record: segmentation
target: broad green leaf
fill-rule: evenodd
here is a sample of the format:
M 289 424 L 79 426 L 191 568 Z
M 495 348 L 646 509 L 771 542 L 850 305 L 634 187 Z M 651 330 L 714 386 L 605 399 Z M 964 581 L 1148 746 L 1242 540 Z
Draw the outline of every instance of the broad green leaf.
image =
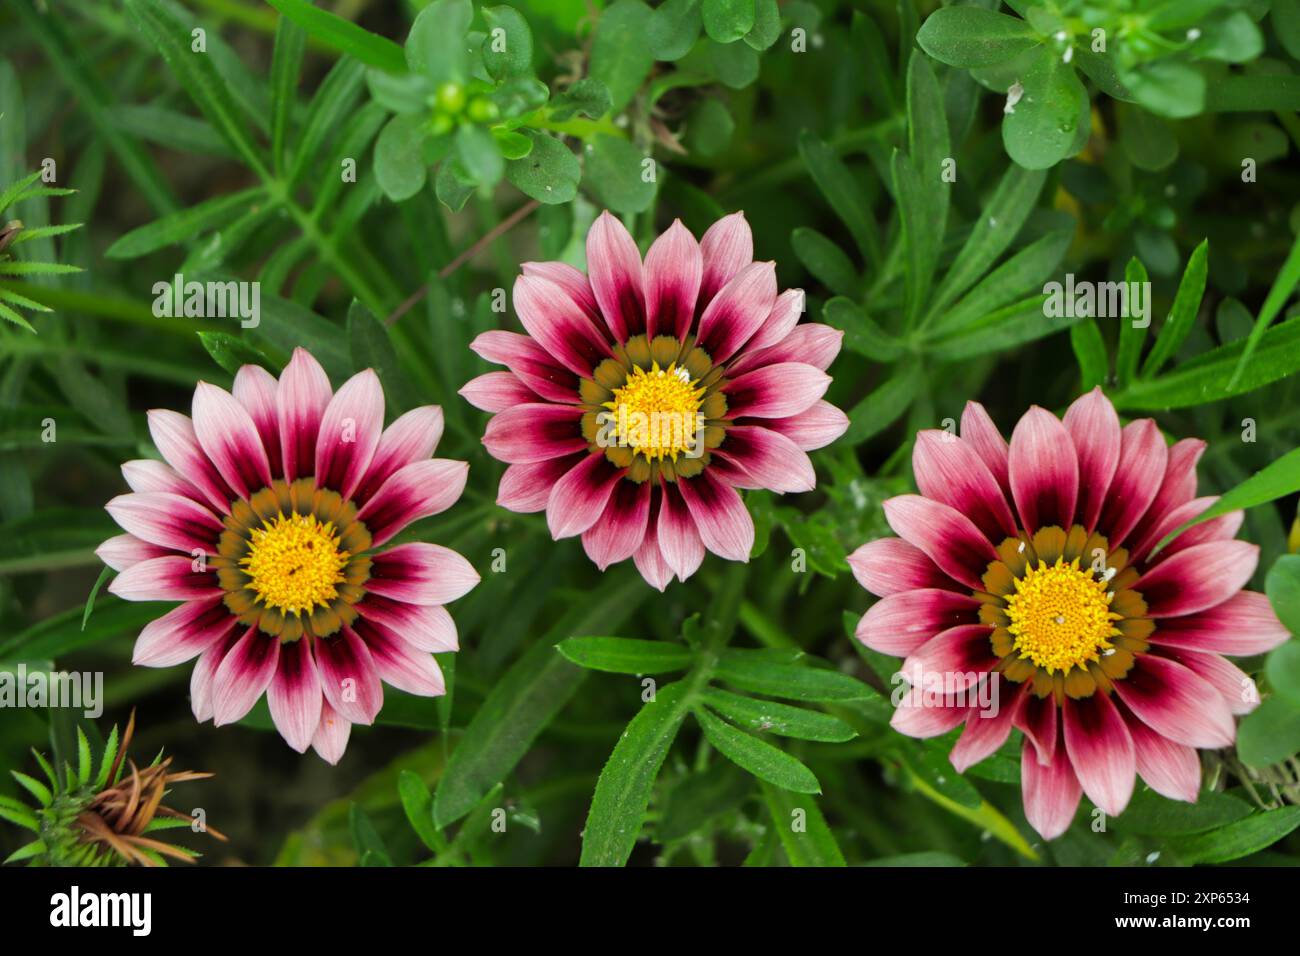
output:
M 508 181 L 527 196 L 549 205 L 570 202 L 576 196 L 578 182 L 581 176 L 581 167 L 573 153 L 558 139 L 536 130 L 526 130 L 522 133 L 532 141 L 532 148 L 526 157 L 507 162 L 505 174 Z
M 422 149 L 428 128 L 423 117 L 415 114 L 396 115 L 384 126 L 376 140 L 374 149 L 375 175 L 380 188 L 394 203 L 406 200 L 418 193 L 426 183 L 428 169 L 423 157 Z
M 407 820 L 428 849 L 436 852 L 440 849 L 442 842 L 433 821 L 433 797 L 423 779 L 417 774 L 408 770 L 401 770 L 398 779 L 398 792 Z
M 781 37 L 781 14 L 778 0 L 756 0 L 754 25 L 744 38 L 745 43 L 755 50 L 760 52 L 771 47 Z
M 1270 686 L 1277 695 L 1287 701 L 1293 708 L 1300 709 L 1300 642 L 1293 640 L 1273 650 L 1268 658 L 1266 670 Z
M 179 210 L 131 231 L 120 237 L 105 251 L 106 258 L 127 259 L 137 258 L 174 244 L 187 242 L 224 224 L 267 198 L 263 189 L 257 187 L 205 200 L 195 205 Z
M 755 26 L 755 0 L 701 0 L 701 9 L 704 28 L 709 37 L 720 43 L 731 43 L 744 37 Z
M 1166 120 L 1145 110 L 1129 104 L 1116 104 L 1119 143 L 1133 165 L 1142 170 L 1159 171 L 1171 165 L 1178 156 L 1179 147 L 1171 126 Z
M 954 6 L 938 9 L 927 18 L 916 36 L 916 41 L 926 53 L 943 63 L 960 68 L 969 68 L 999 64 L 1020 54 L 1041 42 L 1030 25 L 1024 20 L 972 6 Z
M 1157 374 L 1161 369 L 1177 352 L 1192 329 L 1203 298 L 1208 269 L 1208 239 L 1204 239 L 1193 251 L 1184 270 L 1170 313 L 1161 327 L 1155 342 L 1142 367 L 1142 377 L 1149 378 Z
M 269 4 L 300 25 L 310 36 L 366 65 L 396 73 L 406 72 L 406 63 L 402 48 L 392 41 L 372 33 L 357 25 L 315 5 L 307 0 L 267 0 Z
M 1228 794 L 1211 791 L 1201 793 L 1194 804 L 1169 799 L 1140 786 L 1124 812 L 1110 822 L 1120 832 L 1159 836 L 1179 836 L 1211 830 L 1248 817 L 1252 812 L 1252 806 L 1244 800 Z
M 1300 634 L 1300 555 L 1288 554 L 1280 557 L 1269 570 L 1265 583 L 1265 590 L 1274 611 L 1280 621 L 1294 634 Z
M 855 678 L 840 672 L 786 660 L 776 660 L 761 651 L 730 649 L 721 654 L 714 673 L 717 678 L 740 689 L 787 699 L 807 701 L 842 701 L 863 699 L 874 695 L 872 689 Z
M 555 645 L 560 654 L 575 664 L 586 668 L 614 673 L 639 675 L 664 673 L 686 669 L 694 659 L 690 648 L 666 642 L 616 637 L 570 637 Z
M 1089 101 L 1087 93 L 1072 66 L 1065 64 L 1053 50 L 1044 49 L 1022 81 L 1024 94 L 1002 121 L 1003 144 L 1011 159 L 1026 169 L 1047 169 L 1079 150 L 1079 128 L 1086 128 L 1089 121 Z
M 484 7 L 482 11 L 487 30 L 482 49 L 483 64 L 494 80 L 532 74 L 533 43 L 532 34 L 527 22 L 521 13 L 513 7 L 504 5 Z
M 227 333 L 225 332 L 197 332 L 200 342 L 216 364 L 233 376 L 244 365 L 258 365 L 269 369 L 272 365 L 264 354 L 248 343 L 245 338 Z
M 495 138 L 485 127 L 466 124 L 460 127 L 455 136 L 455 151 L 461 169 L 468 173 L 471 180 L 482 187 L 492 187 L 504 176 L 505 162 Z
M 1285 761 L 1300 752 L 1300 709 L 1281 696 L 1265 698 L 1257 708 L 1243 718 L 1239 728 L 1237 740 L 1237 754 L 1243 762 L 1253 767 L 1262 768 Z
M 702 18 L 699 0 L 667 0 L 655 9 L 649 27 L 649 41 L 656 60 L 670 62 L 678 60 L 688 53 L 700 36 L 702 28 Z
M 611 101 L 609 90 L 601 81 L 588 77 L 578 81 L 550 101 L 549 111 L 552 120 L 565 121 L 578 113 L 592 119 L 598 119 L 610 111 Z
M 728 759 L 759 779 L 784 789 L 807 794 L 821 793 L 821 789 L 816 777 L 803 763 L 776 747 L 715 717 L 706 708 L 698 707 L 693 711 L 709 742 Z
M 807 794 L 800 794 L 764 783 L 761 785 L 774 829 L 789 861 L 794 867 L 841 867 L 846 865 L 844 856 L 814 797 Z
M 637 213 L 648 209 L 654 198 L 657 186 L 655 180 L 645 178 L 646 164 L 655 162 L 629 141 L 620 137 L 607 134 L 599 134 L 586 147 L 584 185 L 604 207 L 618 213 Z
M 710 66 L 718 81 L 732 89 L 743 90 L 757 82 L 759 71 L 759 53 L 745 43 L 722 44 L 708 39 L 706 46 Z
M 716 688 L 708 688 L 703 693 L 703 700 L 710 708 L 746 729 L 800 739 L 827 742 L 844 742 L 857 735 L 847 724 L 835 717 L 815 711 L 766 700 L 761 700 L 735 694 Z
M 686 687 L 680 682 L 661 687 L 652 701 L 644 704 L 620 737 L 598 779 L 584 829 L 580 866 L 623 866 L 631 854 L 640 832 L 655 780 L 686 713 Z
M 1207 84 L 1204 73 L 1192 64 L 1170 60 L 1158 60 L 1121 74 L 1120 79 L 1141 106 L 1160 116 L 1177 119 L 1198 115 L 1206 108 Z M 1259 109 L 1267 108 L 1260 104 Z
M 1293 832 L 1300 824 L 1300 806 L 1286 806 L 1279 809 L 1260 813 L 1205 833 L 1169 841 L 1170 848 L 1180 861 L 1187 864 L 1217 864 L 1239 859 L 1264 849 Z
M 591 76 L 604 83 L 610 93 L 613 112 L 620 112 L 627 106 L 652 68 L 655 54 L 647 40 L 652 20 L 652 11 L 640 0 L 618 0 L 606 8 L 597 22 L 592 40 L 589 71 Z

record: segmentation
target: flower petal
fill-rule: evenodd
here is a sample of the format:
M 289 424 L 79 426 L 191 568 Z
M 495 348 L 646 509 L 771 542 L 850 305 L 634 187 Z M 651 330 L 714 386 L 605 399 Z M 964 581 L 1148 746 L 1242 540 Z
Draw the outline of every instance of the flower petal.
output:
M 982 675 L 991 671 L 998 662 L 998 657 L 993 653 L 990 640 L 992 627 L 981 624 L 961 624 L 949 628 L 927 639 L 911 652 L 902 663 L 901 670 L 915 686 L 937 674 L 944 679 L 945 687 L 950 687 L 968 694 L 977 684 Z
M 1136 767 L 1133 741 L 1119 712 L 1107 694 L 1099 691 L 1079 701 L 1066 695 L 1062 704 L 1065 747 L 1075 774 L 1083 790 L 1095 805 L 1111 816 L 1118 816 L 1128 804 L 1134 787 Z
M 805 451 L 815 450 L 829 445 L 845 433 L 850 421 L 843 411 L 823 400 L 819 400 L 806 410 L 790 417 L 768 420 L 765 424 L 768 428 L 781 433 L 792 440 L 797 447 Z
M 1135 748 L 1137 774 L 1154 790 L 1167 798 L 1189 802 L 1196 802 L 1200 789 L 1201 767 L 1199 756 L 1194 748 L 1175 742 L 1155 732 L 1130 712 L 1124 710 L 1124 717 Z
M 147 413 L 149 429 L 155 445 L 166 462 L 185 480 L 200 491 L 219 514 L 228 514 L 233 493 L 199 444 L 192 421 L 186 416 L 170 410 L 154 409 Z
M 316 359 L 305 349 L 297 348 L 280 376 L 277 392 L 277 423 L 281 441 L 282 457 L 285 478 L 290 481 L 309 475 L 316 459 L 315 444 L 320 431 L 321 421 L 333 395 L 328 377 Z
M 1019 686 L 1005 680 L 999 674 L 993 673 L 987 678 L 991 683 L 991 704 L 987 712 L 977 704 L 970 707 L 963 732 L 950 753 L 949 758 L 957 772 L 961 773 L 995 753 L 1006 741 L 1012 728 L 1012 717 L 1015 711 L 1016 695 L 1023 692 Z
M 650 246 L 645 258 L 644 271 L 647 336 L 652 339 L 657 335 L 668 335 L 683 340 L 689 332 L 695 315 L 696 303 L 703 273 L 703 259 L 699 244 L 679 219 Z
M 472 405 L 481 410 L 493 413 L 503 411 L 516 405 L 537 403 L 540 398 L 513 373 L 509 371 L 497 371 L 483 374 L 471 380 L 457 392 Z
M 132 493 L 115 497 L 105 505 L 105 509 L 122 528 L 143 541 L 166 548 L 187 553 L 198 552 L 205 555 L 215 554 L 218 538 L 223 529 L 222 522 L 207 508 L 189 498 L 173 494 L 156 492 L 152 493 Z
M 389 628 L 417 649 L 432 653 L 454 652 L 459 648 L 457 631 L 455 622 L 444 607 L 433 605 L 415 605 L 389 599 L 369 593 L 356 607 L 362 617 Z
M 1022 796 L 1026 817 L 1031 826 L 1046 840 L 1054 839 L 1064 833 L 1072 823 L 1081 795 L 1081 788 L 1066 754 L 1058 748 L 1054 758 L 1045 764 L 1031 758 L 1033 746 L 1026 738 L 1022 751 L 1021 773 L 1022 781 Z
M 134 564 L 170 554 L 172 550 L 142 540 L 130 534 L 121 534 L 108 539 L 96 548 L 95 554 L 107 565 L 115 571 L 122 571 Z
M 956 583 L 939 569 L 919 548 L 900 538 L 880 538 L 862 545 L 846 558 L 859 584 L 873 594 L 882 597 L 914 589 L 943 588 L 950 590 L 957 587 Z
M 371 724 L 382 706 L 383 694 L 378 674 L 367 646 L 353 629 L 345 625 L 335 635 L 315 640 L 315 652 L 323 693 L 332 708 L 351 723 Z
M 454 550 L 427 542 L 415 542 L 396 546 L 373 556 L 371 560 L 371 574 L 365 585 L 367 592 L 410 604 L 429 605 L 443 605 L 464 596 L 479 583 L 480 577 L 468 560 Z
M 273 471 L 281 465 L 281 447 L 278 430 L 277 380 L 268 370 L 256 365 L 245 365 L 240 367 L 235 376 L 232 387 L 232 394 L 248 413 L 253 422 L 262 441 L 267 460 Z
M 963 412 L 960 425 L 960 437 L 972 445 L 1010 501 L 1011 489 L 1009 478 L 1009 445 L 982 405 L 973 401 L 968 401 Z
M 598 328 L 584 312 L 575 309 L 563 289 L 547 280 L 537 277 L 521 276 L 516 279 L 513 295 L 516 312 L 529 335 L 557 360 L 576 375 L 589 378 L 597 364 L 611 355 L 605 332 Z
M 254 625 L 249 628 L 222 660 L 213 677 L 212 686 L 212 700 L 214 724 L 220 726 L 238 721 L 246 716 L 269 686 L 276 673 L 280 651 L 280 641 L 275 637 L 263 633 Z
M 1017 534 L 1016 523 L 1000 487 L 971 444 L 943 430 L 923 430 L 917 433 L 913 454 L 913 469 L 918 488 L 922 495 L 950 506 L 970 518 L 979 530 L 993 542 Z
M 166 463 L 152 459 L 140 459 L 125 462 L 120 467 L 124 479 L 131 490 L 137 492 L 160 492 L 176 494 L 190 498 L 203 504 L 208 500 L 203 493 Z
M 891 728 L 907 736 L 923 739 L 942 735 L 960 724 L 966 717 L 968 710 L 967 706 L 951 703 L 945 698 L 940 699 L 918 687 L 911 687 L 902 697 L 890 720 Z
M 578 400 L 578 377 L 559 363 L 538 343 L 526 335 L 500 330 L 494 330 L 480 333 L 469 347 L 487 361 L 504 365 L 533 391 L 548 401 L 575 404 Z
M 182 601 L 219 595 L 221 591 L 212 571 L 194 572 L 191 557 L 165 556 L 140 562 L 121 571 L 108 586 L 110 593 L 128 601 Z
M 649 517 L 652 485 L 648 482 L 621 481 L 616 484 L 599 520 L 581 535 L 585 551 L 594 563 L 603 571 L 609 566 L 633 556 L 639 548 L 645 536 Z
M 664 560 L 671 570 L 683 582 L 696 572 L 702 563 L 705 553 L 705 548 L 698 529 L 686 503 L 672 483 L 665 483 L 662 490 L 660 508 L 657 523 L 657 541 Z
M 1166 470 L 1168 450 L 1158 427 L 1151 418 L 1131 422 L 1122 429 L 1120 459 L 1104 503 L 1099 526 L 1104 532 L 1113 548 L 1125 542 L 1155 498 Z
M 282 644 L 275 674 L 267 690 L 267 699 L 272 720 L 283 738 L 294 750 L 303 754 L 311 743 L 320 723 L 323 700 L 319 674 L 307 639 L 300 639 Z
M 215 596 L 204 599 L 187 601 L 146 625 L 138 636 L 133 650 L 132 663 L 139 666 L 156 667 L 168 667 L 183 663 L 198 656 L 221 640 L 234 629 L 237 622 L 223 604 L 221 597 Z
M 599 308 L 587 276 L 573 266 L 566 263 L 555 261 L 526 262 L 521 265 L 521 271 L 526 276 L 542 278 L 560 287 L 576 309 L 580 310 L 594 321 L 599 321 Z
M 201 654 L 191 674 L 190 691 L 192 711 L 197 721 L 201 723 L 213 718 L 213 699 L 212 692 L 213 678 L 222 661 L 244 634 L 241 628 L 232 628 L 229 632 Z
M 351 722 L 344 718 L 331 707 L 327 700 L 323 700 L 320 721 L 312 740 L 312 747 L 321 758 L 332 765 L 336 765 L 345 751 L 350 734 Z
M 1113 405 L 1098 386 L 1072 403 L 1062 421 L 1070 435 L 1078 456 L 1079 468 L 1079 497 L 1075 519 L 1090 532 L 1095 529 L 1120 459 L 1121 449 L 1121 430 L 1118 416 Z
M 882 505 L 888 524 L 898 535 L 921 550 L 943 571 L 955 580 L 977 590 L 983 590 L 982 576 L 990 562 L 997 560 L 997 552 L 968 517 L 949 506 L 918 495 L 902 495 L 886 500 Z
M 727 431 L 723 446 L 715 450 L 715 454 L 733 463 L 754 480 L 754 487 L 768 489 L 779 493 L 812 491 L 815 487 L 816 479 L 811 459 L 786 436 L 763 427 L 747 426 L 731 426 Z
M 315 447 L 315 474 L 317 486 L 338 491 L 345 500 L 349 499 L 366 474 L 379 443 L 383 429 L 384 395 L 379 379 L 373 369 L 364 369 L 344 383 L 330 401 L 322 417 Z
M 443 459 L 427 459 L 406 465 L 393 474 L 357 514 L 357 519 L 365 523 L 371 534 L 374 548 L 382 545 L 412 522 L 444 511 L 456 502 L 463 492 L 469 467 L 466 462 Z
M 1171 660 L 1152 654 L 1140 654 L 1126 677 L 1113 683 L 1120 699 L 1136 716 L 1156 732 L 1178 743 L 1200 748 L 1219 748 L 1231 745 L 1235 737 L 1235 726 L 1228 706 L 1213 686 L 1187 668 Z
M 1043 408 L 1033 405 L 1018 422 L 1011 439 L 1008 462 L 1010 484 L 1023 529 L 1031 533 L 1042 527 L 1055 525 L 1068 530 L 1074 517 L 1079 479 L 1077 455 L 1068 432 L 1060 420 Z
M 979 604 L 973 597 L 946 590 L 925 588 L 898 592 L 883 598 L 870 607 L 861 619 L 856 630 L 856 638 L 872 649 L 891 656 L 904 657 L 913 653 L 929 640 L 947 629 L 974 622 Z
M 747 417 L 781 419 L 796 415 L 810 408 L 823 396 L 831 381 L 827 374 L 814 366 L 797 362 L 786 362 L 760 368 L 727 381 L 722 387 L 728 402 L 727 419 Z
M 1259 546 L 1244 541 L 1228 540 L 1207 542 L 1184 549 L 1147 571 L 1133 586 L 1148 603 L 1148 616 L 1160 618 L 1182 616 L 1206 610 L 1224 602 L 1242 589 L 1252 576 L 1258 563 Z
M 806 297 L 803 289 L 789 289 L 778 295 L 768 316 L 758 330 L 746 345 L 744 354 L 749 355 L 783 343 L 797 329 L 797 324 L 805 309 Z M 796 356 L 796 360 L 816 364 L 805 358 L 800 358 Z M 825 369 L 828 364 L 818 366 Z M 842 340 L 842 333 L 836 344 Z
M 593 454 L 586 457 L 557 481 L 551 490 L 547 506 L 547 522 L 554 540 L 581 534 L 597 522 L 602 514 L 617 482 L 621 480 L 623 472 L 608 462 L 604 455 Z
M 714 478 L 708 468 L 695 478 L 679 479 L 676 484 L 706 548 L 719 556 L 732 560 L 747 562 L 753 548 L 755 531 L 753 521 L 740 496 L 733 488 Z
M 1163 519 L 1169 511 L 1186 503 L 1195 497 L 1197 483 L 1196 466 L 1206 447 L 1205 442 L 1198 439 L 1183 439 L 1167 449 L 1166 465 L 1163 478 L 1159 481 L 1155 497 L 1131 532 L 1131 540 L 1138 540 L 1147 533 L 1151 525 Z
M 446 691 L 444 677 L 432 654 L 417 649 L 387 628 L 361 618 L 355 623 L 356 632 L 366 645 L 380 679 L 396 689 L 422 697 L 442 696 Z
M 403 467 L 429 458 L 433 453 L 443 433 L 444 419 L 442 408 L 430 405 L 415 408 L 401 415 L 383 431 L 364 477 L 351 496 L 353 501 L 360 505 L 368 501 L 387 479 Z
M 1215 652 L 1237 656 L 1249 656 L 1266 653 L 1289 639 L 1290 633 L 1278 619 L 1265 594 L 1243 590 L 1220 604 L 1196 614 L 1163 619 L 1150 639 L 1154 644 L 1184 650 Z
M 1025 735 L 1026 741 L 1033 743 L 1038 763 L 1045 764 L 1052 762 L 1058 748 L 1059 736 L 1058 706 L 1053 696 L 1040 697 L 1026 689 L 1020 696 L 1012 717 L 1013 725 Z
M 545 510 L 553 487 L 562 476 L 588 456 L 585 452 L 536 462 L 509 465 L 502 475 L 498 490 L 497 505 L 518 513 L 532 513 Z
M 198 442 L 229 486 L 243 498 L 250 497 L 253 492 L 270 485 L 272 476 L 263 441 L 250 415 L 232 395 L 219 387 L 200 381 L 195 390 L 193 401 L 193 424 Z
M 589 230 L 586 244 L 589 281 L 603 317 L 615 339 L 622 344 L 645 329 L 645 312 L 642 262 L 634 240 L 621 221 L 606 211 L 598 217 Z
M 1183 651 L 1171 655 L 1180 663 L 1215 687 L 1220 693 L 1231 712 L 1236 715 L 1243 715 L 1251 712 L 1258 706 L 1260 698 L 1254 679 L 1219 654 L 1207 652 Z
M 716 221 L 705 233 L 700 242 L 703 265 L 703 272 L 699 297 L 701 309 L 711 301 L 721 288 L 746 266 L 753 262 L 753 243 L 751 230 L 742 212 L 737 212 Z
M 580 407 L 549 404 L 527 404 L 508 409 L 495 415 L 489 423 L 482 440 L 489 453 L 497 459 L 511 464 L 530 463 L 569 455 L 587 449 L 588 443 L 581 433 L 580 422 L 583 412 Z
M 650 519 L 647 523 L 645 536 L 633 557 L 635 566 L 646 582 L 662 593 L 673 578 L 673 570 L 669 566 L 659 546 L 657 534 L 657 517 L 652 510 Z
M 765 322 L 776 302 L 777 288 L 774 262 L 764 262 L 747 265 L 728 282 L 706 306 L 699 322 L 697 334 L 697 345 L 707 352 L 715 365 L 723 363 L 737 353 Z

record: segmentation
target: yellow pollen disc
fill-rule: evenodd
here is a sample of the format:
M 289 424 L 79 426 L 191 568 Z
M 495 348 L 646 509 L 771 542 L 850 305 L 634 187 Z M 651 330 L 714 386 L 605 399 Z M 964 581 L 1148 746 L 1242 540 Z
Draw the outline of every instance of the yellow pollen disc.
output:
M 329 604 L 337 595 L 336 586 L 344 581 L 344 572 L 351 554 L 341 549 L 338 535 L 332 522 L 321 522 L 315 515 L 281 514 L 252 532 L 250 550 L 239 562 L 250 578 L 249 586 L 266 606 L 288 614 L 301 614 Z
M 664 370 L 655 362 L 649 372 L 635 366 L 625 384 L 613 391 L 613 399 L 602 406 L 609 410 L 607 417 L 620 444 L 631 448 L 648 459 L 670 458 L 675 462 L 679 455 L 699 448 L 697 431 L 699 411 L 705 390 L 697 386 L 685 368 L 672 363 Z
M 1110 639 L 1120 633 L 1113 623 L 1122 617 L 1110 610 L 1111 595 L 1107 591 L 1107 582 L 1079 568 L 1079 558 L 1066 564 L 1059 557 L 1053 566 L 1040 562 L 1037 568 L 1029 568 L 1016 583 L 1016 591 L 1006 597 L 1010 632 L 1020 659 L 1027 659 L 1050 674 L 1057 670 L 1067 672 L 1073 667 L 1100 660 L 1101 654 L 1112 647 Z

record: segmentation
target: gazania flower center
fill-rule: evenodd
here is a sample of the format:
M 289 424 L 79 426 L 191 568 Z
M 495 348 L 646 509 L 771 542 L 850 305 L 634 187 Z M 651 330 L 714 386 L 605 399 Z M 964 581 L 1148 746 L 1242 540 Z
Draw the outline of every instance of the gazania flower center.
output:
M 280 514 L 267 522 L 264 527 L 252 530 L 248 554 L 239 562 L 249 577 L 249 586 L 267 606 L 288 614 L 299 614 L 326 605 L 338 596 L 337 586 L 345 580 L 344 572 L 351 554 L 341 547 L 339 536 L 332 522 L 322 522 L 316 515 Z
M 649 459 L 670 458 L 675 461 L 679 454 L 698 455 L 703 451 L 699 433 L 703 427 L 699 414 L 705 391 L 693 381 L 688 371 L 674 362 L 663 368 L 654 362 L 649 372 L 634 366 L 624 386 L 614 389 L 612 400 L 603 404 L 611 412 L 610 423 L 620 442 Z
M 1050 674 L 1095 661 L 1112 648 L 1110 638 L 1119 634 L 1113 622 L 1121 617 L 1111 611 L 1108 583 L 1079 568 L 1078 558 L 1068 563 L 1059 558 L 1052 566 L 1040 561 L 1038 567 L 1031 567 L 1015 582 L 1015 592 L 1006 596 L 1009 631 L 1014 638 L 1014 648 L 1022 659 L 1027 659 Z

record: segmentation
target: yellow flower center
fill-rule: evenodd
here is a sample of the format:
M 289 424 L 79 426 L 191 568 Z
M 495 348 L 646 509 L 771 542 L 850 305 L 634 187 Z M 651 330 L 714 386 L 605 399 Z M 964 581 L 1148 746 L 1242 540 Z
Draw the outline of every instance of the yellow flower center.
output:
M 1022 659 L 1028 659 L 1051 674 L 1056 670 L 1064 672 L 1112 652 L 1110 638 L 1120 633 L 1113 623 L 1121 617 L 1110 610 L 1111 594 L 1107 592 L 1107 583 L 1080 569 L 1078 557 L 1067 564 L 1059 557 L 1053 566 L 1040 562 L 1037 568 L 1030 568 L 1016 582 L 1016 592 L 1007 596 L 1007 614 L 1011 622 L 1008 630 L 1014 638 L 1014 647 Z
M 339 537 L 332 522 L 321 522 L 315 515 L 281 514 L 252 532 L 249 553 L 239 561 L 250 578 L 249 586 L 267 606 L 288 614 L 300 614 L 328 604 L 337 596 L 336 586 L 344 581 L 343 571 L 350 557 L 349 552 L 341 549 Z
M 703 452 L 702 429 L 698 417 L 705 390 L 696 385 L 685 368 L 672 363 L 664 369 L 654 362 L 649 372 L 635 366 L 623 386 L 614 390 L 612 400 L 603 404 L 609 411 L 605 416 L 617 443 L 629 447 L 649 459 L 670 458 L 675 462 L 679 454 L 696 457 Z

